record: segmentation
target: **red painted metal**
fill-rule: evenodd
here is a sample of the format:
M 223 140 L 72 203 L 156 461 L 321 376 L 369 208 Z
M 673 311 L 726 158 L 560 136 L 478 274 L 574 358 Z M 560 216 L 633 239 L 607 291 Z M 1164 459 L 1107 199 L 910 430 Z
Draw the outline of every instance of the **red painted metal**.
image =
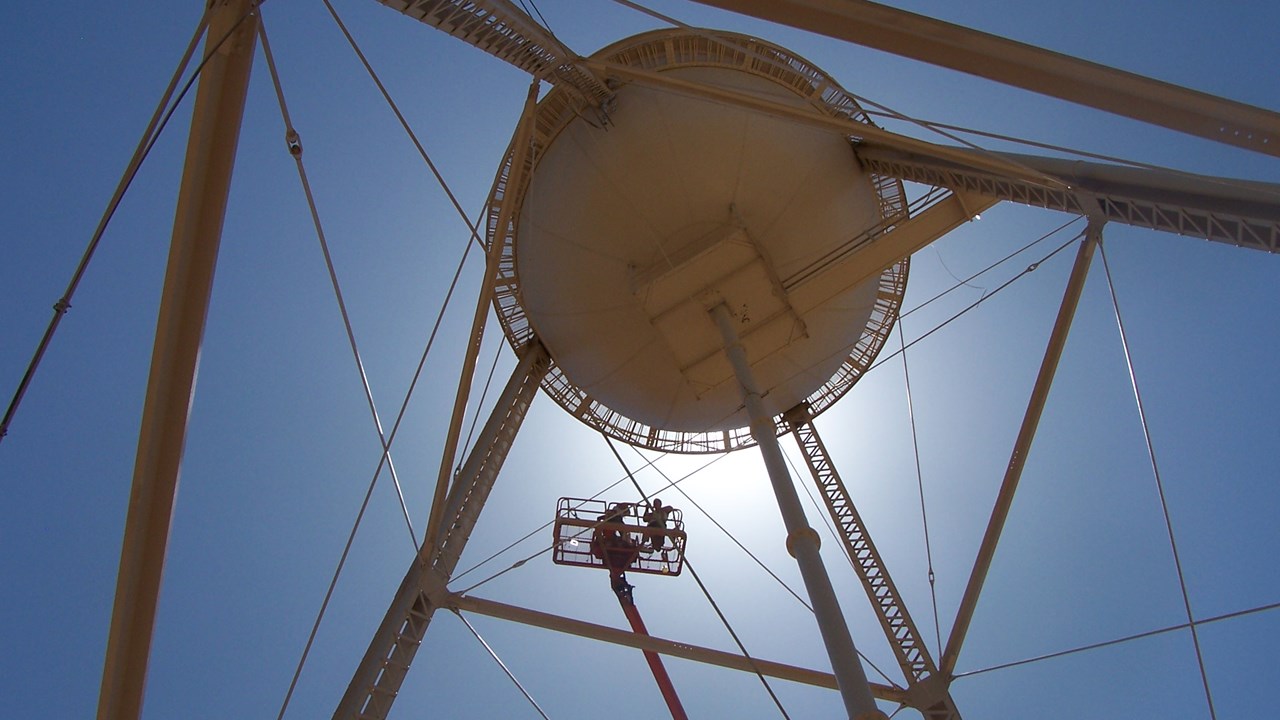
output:
M 597 499 L 561 498 L 557 507 L 553 561 L 557 564 L 609 570 L 610 584 L 635 634 L 650 637 L 632 596 L 633 586 L 627 581 L 626 572 L 674 576 L 681 573 L 686 539 L 680 510 L 663 505 L 655 498 L 646 511 L 637 503 L 615 503 Z M 687 720 L 687 716 L 659 654 L 648 650 L 642 651 L 674 720 Z
M 687 720 L 687 716 L 659 654 L 645 649 L 644 655 L 656 682 L 674 720 Z M 626 583 L 624 574 L 611 572 L 611 578 L 615 579 L 614 589 L 620 604 L 634 632 L 638 635 L 648 636 L 647 629 L 631 595 L 631 586 Z M 621 579 L 621 584 L 617 583 L 616 579 Z
M 557 564 L 610 570 L 613 564 L 623 563 L 627 572 L 672 576 L 678 576 L 682 571 L 687 536 L 684 531 L 681 510 L 667 506 L 663 521 L 654 523 L 646 522 L 644 508 L 636 503 L 613 503 L 602 500 L 571 498 L 560 498 L 554 529 L 553 562 Z M 630 548 L 639 552 L 626 552 Z

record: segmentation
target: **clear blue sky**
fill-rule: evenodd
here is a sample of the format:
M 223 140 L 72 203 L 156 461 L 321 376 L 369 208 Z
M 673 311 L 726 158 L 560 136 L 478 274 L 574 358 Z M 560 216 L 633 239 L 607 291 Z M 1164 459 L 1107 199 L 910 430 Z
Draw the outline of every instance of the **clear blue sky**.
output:
M 144 713 L 147 718 L 275 717 L 378 456 L 377 441 L 283 134 L 265 65 L 259 55 L 249 96 L 171 538 Z M 188 116 L 180 111 L 125 200 L 0 451 L 0 717 L 89 717 L 96 704 L 147 367 Z M 1280 258 L 1176 236 L 1111 226 L 1106 243 L 1197 619 L 1280 601 L 1279 554 L 1275 292 Z M 958 670 L 964 672 L 1180 623 L 1185 614 L 1100 262 L 1096 260 L 1052 396 Z M 0 35 L 0 391 L 7 402 L 200 14 L 200 1 L 24 4 L 9 8 Z M 263 8 L 376 401 L 391 425 L 467 234 L 318 2 L 275 0 Z M 944 642 L 1035 375 L 1071 262 L 1066 252 L 908 352 Z M 894 5 L 1277 110 L 1275 3 L 1074 2 L 1043 6 L 983 0 L 940 8 L 918 1 Z M 926 66 L 678 2 L 653 4 L 691 24 L 756 33 L 813 60 L 851 91 L 911 115 L 1209 174 L 1280 182 L 1278 161 L 1098 114 Z M 529 83 L 518 70 L 367 0 L 335 3 L 469 213 L 481 208 Z M 952 690 L 967 718 L 1208 717 L 1188 633 L 1179 633 L 957 680 Z M 901 361 L 874 371 L 818 423 L 911 610 L 933 644 L 932 612 Z M 558 496 L 590 496 L 622 475 L 603 440 L 540 396 L 460 566 L 463 570 L 551 519 Z M 413 554 L 401 510 L 383 477 L 286 717 L 327 717 L 332 711 Z M 664 711 L 639 653 L 479 617 L 472 621 L 552 718 L 585 717 L 607 704 L 616 719 L 661 717 Z M 663 494 L 686 512 L 692 560 L 752 654 L 801 666 L 827 667 L 811 616 L 681 496 Z M 457 618 L 439 613 L 397 704 L 397 717 L 537 717 Z M 424 523 L 479 268 L 472 266 L 393 450 L 416 530 Z M 1201 636 L 1218 718 L 1256 718 L 1273 712 L 1280 611 L 1204 626 Z M 689 494 L 793 587 L 801 587 L 762 471 L 753 451 L 734 454 L 683 484 Z M 907 308 L 1069 219 L 1053 212 L 1002 205 L 913 258 Z M 553 566 L 545 555 L 475 590 L 476 595 L 621 627 L 624 622 L 602 573 Z M 636 598 L 653 634 L 731 650 L 732 643 L 690 577 L 637 580 Z M 667 665 L 692 717 L 778 717 L 755 677 L 671 659 Z M 658 23 L 612 3 L 543 0 L 537 4 L 553 29 L 581 54 Z M 897 680 L 893 662 L 853 575 L 827 539 L 826 555 L 860 649 Z M 1039 248 L 904 322 L 911 340 L 1043 255 Z M 835 693 L 773 682 L 793 718 L 839 716 Z M 536 552 L 547 531 L 459 583 L 463 587 Z M 666 458 L 657 466 L 676 478 L 708 459 Z M 480 362 L 486 368 L 500 346 L 493 326 Z M 514 363 L 504 348 L 494 382 L 503 382 Z M 638 477 L 647 490 L 666 482 L 649 470 Z

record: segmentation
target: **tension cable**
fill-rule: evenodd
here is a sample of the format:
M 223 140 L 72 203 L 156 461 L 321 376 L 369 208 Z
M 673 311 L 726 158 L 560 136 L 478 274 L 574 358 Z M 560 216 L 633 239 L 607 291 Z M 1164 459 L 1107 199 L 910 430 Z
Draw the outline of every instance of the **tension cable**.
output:
M 456 608 L 452 611 L 464 624 L 481 644 L 508 677 L 516 686 L 524 696 L 533 706 L 544 720 L 549 720 L 547 715 L 497 654 L 495 650 L 486 642 L 470 622 Z
M 684 558 L 685 567 L 688 569 L 709 603 L 736 644 L 743 656 L 748 662 L 784 718 L 790 720 L 790 717 L 779 699 L 738 636 L 702 581 L 696 572 L 686 554 Z
M 945 327 L 979 305 L 993 297 L 1026 275 L 1038 269 L 1040 265 L 1053 257 L 1082 237 L 1082 232 L 1064 243 L 1039 260 L 1029 265 L 1015 276 L 953 315 L 946 320 L 910 342 L 905 344 L 901 349 L 879 359 L 865 371 L 872 371 L 891 359 Z
M 416 536 L 396 470 L 390 455 L 390 448 L 376 406 L 337 275 L 303 161 L 303 148 L 298 134 L 291 121 L 280 80 L 265 29 L 265 22 L 260 22 L 259 28 L 265 59 L 267 63 L 286 129 L 286 141 L 289 153 L 293 157 L 338 306 L 346 334 L 360 378 L 366 399 L 399 500 L 414 549 L 418 549 Z
M 805 599 L 797 593 L 762 561 L 706 510 L 693 499 L 685 490 L 674 483 L 655 465 L 654 470 L 660 474 L 669 483 L 668 487 L 673 487 L 692 505 L 697 509 L 749 557 L 798 601 L 812 613 L 813 609 Z M 728 457 L 726 452 L 718 457 Z
M 326 8 L 380 92 L 432 174 L 469 230 L 471 239 L 479 246 L 484 246 L 478 230 L 478 223 L 473 223 L 464 210 L 446 181 L 433 162 L 375 71 L 330 2 L 330 0 L 323 0 Z
M 1280 609 L 1280 602 L 1277 602 L 1245 610 L 1237 611 L 1207 618 L 1197 621 L 1168 626 L 1115 639 L 1096 643 L 1016 661 L 1008 662 L 979 669 L 954 674 L 953 678 L 957 679 L 1015 667 L 1133 641 L 1221 621 L 1272 610 Z
M 935 573 L 933 565 L 924 491 L 918 438 L 906 351 L 905 335 L 900 317 L 897 326 L 900 340 L 904 379 L 913 446 L 914 459 L 916 471 L 927 563 L 927 576 L 931 593 L 932 608 L 938 652 L 940 658 L 943 651 L 940 635 L 940 625 L 936 592 Z
M 302 159 L 303 150 L 300 139 L 291 122 L 277 70 L 266 33 L 265 19 L 260 17 L 259 34 L 286 129 L 286 141 L 289 153 L 294 158 L 347 334 L 378 434 L 382 449 L 379 465 L 367 489 L 333 575 L 329 584 L 282 703 L 277 719 L 283 718 L 311 649 L 360 525 L 367 509 L 383 463 L 389 466 L 415 551 L 418 546 L 404 497 L 390 457 L 390 442 L 384 434 L 347 312 Z
M 665 479 L 668 481 L 668 487 L 672 487 L 680 491 L 680 495 L 685 496 L 685 500 L 689 501 L 690 505 L 694 506 L 700 512 L 718 528 L 724 535 L 726 537 L 732 541 L 736 546 L 741 548 L 742 552 L 745 552 L 750 559 L 755 561 L 755 564 L 760 566 L 768 575 L 779 583 L 793 597 L 795 597 L 797 601 L 800 601 L 800 605 L 803 605 L 808 612 L 813 612 L 813 606 L 810 606 L 799 593 L 791 589 L 791 585 L 789 585 L 772 570 L 770 569 L 768 565 L 765 565 L 763 560 L 761 560 L 743 544 L 730 532 L 722 525 L 702 506 L 697 503 L 687 492 L 676 483 L 672 483 L 671 481 L 663 471 L 659 469 L 657 465 L 654 465 L 654 470 Z M 873 668 L 887 683 L 896 684 L 878 667 L 869 658 L 859 651 L 858 652 L 858 657 Z M 640 451 L 633 446 L 631 450 L 635 450 L 637 455 L 644 457 L 644 455 L 640 455 Z M 728 457 L 727 451 L 726 454 L 719 455 L 718 457 Z M 687 474 L 686 477 L 676 481 L 680 482 L 687 478 Z M 622 461 L 621 457 L 618 457 L 618 461 Z M 643 496 L 645 492 L 641 492 L 640 495 Z M 626 468 L 625 463 L 622 468 Z M 785 453 L 782 457 L 786 457 Z
M 1084 218 L 1078 216 L 1066 222 L 1054 229 L 962 280 L 912 308 L 899 314 L 899 318 L 908 316 L 963 286 L 968 286 L 970 282 L 1009 260 L 1079 221 Z M 1077 235 L 1074 239 L 1078 239 L 1081 235 Z
M 1170 514 L 1149 428 L 1121 315 L 1104 245 L 1100 243 L 1098 247 L 1100 251 L 1111 300 L 1137 408 L 1150 463 L 1166 527 L 1184 606 L 1206 699 L 1211 719 L 1216 720 L 1216 713 L 1210 689 L 1195 620 L 1193 616 L 1185 577 L 1176 542 Z
M 552 543 L 529 556 L 519 560 L 507 568 L 496 573 L 476 583 L 457 593 L 463 595 L 486 583 L 510 571 L 522 566 L 531 560 L 554 549 L 556 544 Z M 548 521 L 535 530 L 464 572 L 454 576 L 452 580 L 458 579 L 509 550 L 535 534 L 544 530 L 554 523 Z M 677 487 L 681 483 L 727 456 L 722 454 L 671 483 L 666 487 Z M 628 478 L 624 477 L 598 492 L 589 499 L 596 499 Z M 654 461 L 650 460 L 646 466 L 654 465 Z
M 206 64 L 249 15 L 242 16 L 209 50 L 175 98 L 174 91 L 182 75 L 188 67 L 200 40 L 207 30 L 210 9 L 206 8 L 199 21 L 191 39 L 138 144 L 63 294 L 53 305 L 54 313 L 12 398 L 0 423 L 0 443 L 2 441 L 62 318 L 71 307 L 71 301 L 103 236 L 121 201 L 173 114 L 197 79 Z

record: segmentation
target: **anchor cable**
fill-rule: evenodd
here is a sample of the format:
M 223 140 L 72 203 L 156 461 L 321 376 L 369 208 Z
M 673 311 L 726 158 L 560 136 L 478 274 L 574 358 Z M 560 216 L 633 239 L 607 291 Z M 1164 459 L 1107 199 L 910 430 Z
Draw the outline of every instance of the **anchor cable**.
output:
M 294 156 L 329 270 L 352 347 L 382 444 L 382 451 L 378 465 L 368 486 L 312 627 L 278 714 L 277 720 L 282 720 L 286 712 L 297 684 L 346 562 L 384 464 L 390 467 L 404 517 L 409 526 L 410 538 L 416 551 L 418 547 L 401 487 L 390 463 L 390 448 L 433 343 L 442 318 L 456 285 L 471 244 L 469 243 L 453 279 L 414 376 L 389 437 L 384 437 L 351 328 L 342 299 L 301 158 L 301 144 L 289 118 L 278 74 L 266 35 L 265 22 L 259 24 L 260 36 L 286 126 L 290 153 Z
M 707 600 L 738 647 L 743 656 L 748 662 L 784 718 L 791 719 L 778 697 L 737 634 L 701 579 L 696 572 L 687 554 L 683 557 L 685 565 L 703 593 Z
M 963 286 L 969 286 L 972 281 L 1016 256 L 1055 235 L 1071 225 L 1080 221 L 1083 217 L 1075 217 L 1027 244 L 976 272 L 907 311 L 900 313 L 899 318 L 906 317 Z M 1077 234 L 1073 241 L 1081 236 Z
M 910 342 L 905 344 L 901 349 L 880 358 L 868 368 L 866 372 L 874 370 L 948 325 L 979 305 L 990 299 L 1023 277 L 1035 271 L 1042 264 L 1056 255 L 1082 237 L 1082 232 L 1061 245 L 1037 261 L 1029 265 L 1016 275 L 1000 285 L 990 292 L 959 311 L 946 320 Z
M 900 317 L 897 327 L 900 340 L 904 382 L 913 444 L 913 450 L 919 497 L 927 564 L 927 576 L 931 593 L 932 609 L 939 658 L 943 651 L 940 635 L 940 627 L 935 578 L 923 485 L 923 479 L 920 456 L 918 436 L 912 396 L 909 370 L 907 361 L 905 335 Z
M 669 487 L 674 487 L 697 509 L 732 541 L 794 597 L 812 614 L 813 608 L 805 600 L 744 545 L 686 492 L 675 483 L 671 483 L 663 471 L 655 466 L 653 469 L 669 481 Z M 890 684 L 895 683 L 869 659 L 861 651 L 857 651 L 858 656 L 871 667 Z M 638 449 L 632 448 L 639 454 Z M 718 457 L 725 457 L 728 455 L 721 455 Z M 621 456 L 618 462 L 622 462 Z M 641 496 L 645 495 L 641 490 Z
M 1156 458 L 1153 442 L 1136 376 L 1132 358 L 1104 245 L 1099 243 L 1098 247 L 1101 254 L 1106 279 L 1139 417 L 1149 459 L 1166 527 L 1184 606 L 1211 720 L 1216 720 L 1216 713 L 1211 693 L 1195 620 L 1193 616 L 1189 595 L 1164 488 Z
M 521 567 L 531 560 L 554 549 L 555 542 L 518 561 L 507 568 L 496 573 L 456 593 L 462 595 L 512 570 Z M 456 580 L 469 573 L 553 524 L 552 522 L 547 522 L 537 529 L 525 535 L 522 539 L 515 542 L 464 572 L 450 579 Z M 668 485 L 667 487 L 677 487 L 679 483 L 683 482 L 723 459 L 727 455 L 720 455 Z M 590 498 L 595 499 L 628 479 L 624 477 L 616 481 Z M 578 536 L 594 529 L 594 526 L 582 529 Z
M 481 644 L 508 677 L 516 686 L 522 694 L 533 706 L 544 720 L 549 720 L 547 715 L 494 650 L 483 638 L 474 627 L 457 609 L 453 609 L 454 614 L 459 618 Z
M 812 608 L 806 600 L 794 590 L 750 550 L 732 533 L 718 521 L 704 508 L 693 499 L 685 490 L 670 482 L 669 478 L 657 466 L 653 468 L 669 482 L 669 486 L 673 487 L 691 504 L 698 510 L 727 537 L 771 577 L 808 610 L 812 612 Z
M 462 572 L 452 576 L 451 580 L 457 580 L 470 573 L 514 548 L 535 535 L 552 526 L 555 521 L 548 521 L 518 539 Z M 624 477 L 617 480 L 596 493 L 587 499 L 593 500 L 619 485 L 628 478 Z
M 317 633 L 350 551 L 375 487 L 386 461 L 386 454 L 380 452 L 379 459 L 352 527 L 345 544 L 307 641 L 300 664 L 293 678 L 289 694 L 292 695 L 292 685 L 296 683 L 307 655 Z M 394 442 L 431 350 L 459 280 L 470 250 L 474 245 L 468 241 L 447 291 L 415 371 L 387 440 L 388 451 Z M 289 701 L 287 696 L 277 720 L 282 718 Z
M 611 439 L 607 434 L 601 431 L 601 436 L 605 439 L 606 443 L 624 471 L 627 477 L 630 481 L 643 501 L 647 504 L 649 496 L 641 487 L 632 472 L 618 452 Z
M 459 216 L 470 231 L 470 238 L 478 245 L 483 247 L 483 241 L 478 230 L 479 224 L 471 221 L 450 187 L 441 174 L 382 82 L 329 0 L 322 0 L 328 11 L 378 89 L 439 185 L 445 193 Z
M 53 306 L 54 313 L 0 422 L 0 443 L 6 435 L 19 406 L 64 316 L 71 307 L 71 301 L 106 230 L 124 196 L 174 113 L 209 61 L 226 40 L 239 28 L 248 15 L 242 16 L 209 50 L 175 98 L 174 90 L 190 62 L 209 24 L 209 10 L 207 9 L 198 22 L 192 37 L 141 138 L 65 290 Z
M 414 548 L 418 549 L 416 536 L 398 476 L 391 456 L 388 441 L 373 396 L 328 244 L 303 161 L 303 147 L 299 136 L 291 121 L 277 69 L 267 36 L 264 21 L 260 21 L 259 30 L 265 57 L 286 128 L 286 141 L 289 153 L 294 159 L 314 227 L 347 337 L 360 378 L 365 396 L 399 500 L 400 505 Z
M 1272 610 L 1280 609 L 1280 602 L 1279 602 L 1224 614 L 1203 619 L 1189 623 L 1182 623 L 1113 639 L 1015 661 L 1003 663 L 974 670 L 954 674 L 953 678 L 958 679 L 1010 668 L 1125 643 L 1217 622 Z
M 730 532 L 721 525 L 703 508 L 694 501 L 683 489 L 672 483 L 680 493 L 755 561 L 759 565 L 785 588 L 812 613 L 812 607 L 759 559 L 742 545 Z M 697 575 L 686 556 L 685 561 L 692 575 L 746 658 L 755 666 L 750 656 L 705 586 Z M 604 435 L 606 441 L 641 497 L 647 499 L 648 495 L 642 489 L 607 435 Z M 789 716 L 757 667 L 756 672 L 785 718 Z M 859 652 L 859 656 L 870 665 L 883 677 L 888 678 L 867 658 Z M 666 478 L 665 474 L 655 467 L 658 472 Z

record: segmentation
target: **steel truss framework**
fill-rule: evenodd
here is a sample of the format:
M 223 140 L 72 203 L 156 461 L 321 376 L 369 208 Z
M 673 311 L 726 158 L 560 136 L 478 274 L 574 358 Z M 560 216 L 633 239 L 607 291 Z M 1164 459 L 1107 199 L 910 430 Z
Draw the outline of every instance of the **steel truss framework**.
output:
M 898 187 L 897 178 L 948 188 L 960 207 L 1007 200 L 1089 215 L 1091 231 L 1079 254 L 992 518 L 940 667 L 934 667 L 880 562 L 870 562 L 874 549 L 807 416 L 790 419 L 834 517 L 841 526 L 908 679 L 909 691 L 871 685 L 876 697 L 928 709 L 930 719 L 955 715 L 944 692 L 1032 438 L 1102 222 L 1111 221 L 1191 235 L 1271 252 L 1280 251 L 1280 186 L 1209 179 L 1024 157 L 974 153 L 895 136 L 839 111 L 800 113 L 683 82 L 679 91 L 703 93 L 857 138 L 859 154 L 881 189 Z M 1273 155 L 1280 155 L 1280 114 L 1202 94 L 860 0 L 700 0 L 716 5 L 1052 94 L 1106 110 Z M 382 718 L 389 709 L 437 608 L 446 606 L 548 626 L 578 623 L 567 619 L 531 619 L 530 612 L 452 595 L 445 588 L 539 385 L 556 395 L 552 361 L 531 333 L 514 333 L 522 359 L 439 512 L 445 519 L 413 563 L 334 717 Z M 612 82 L 662 82 L 646 70 L 582 60 L 507 0 L 381 0 L 384 4 L 442 30 L 564 89 L 561 112 L 593 107 L 607 114 Z M 153 623 L 156 588 L 126 588 L 125 582 L 142 560 L 130 556 L 130 535 L 144 532 L 140 554 L 163 559 L 167 538 L 130 513 L 98 717 L 129 720 L 140 714 L 149 636 L 117 648 L 122 607 L 140 603 L 139 626 Z M 186 174 L 229 175 L 252 48 L 237 40 L 218 52 L 232 56 L 225 73 L 217 57 L 203 73 L 196 108 Z M 163 423 L 173 432 L 142 432 L 133 495 L 158 495 L 152 516 L 170 516 L 173 501 L 159 497 L 176 479 L 186 422 L 184 415 Z M 182 338 L 161 341 L 169 331 L 163 321 L 184 300 L 170 297 L 167 280 L 152 367 L 152 383 L 170 385 L 173 404 L 188 406 L 195 363 L 182 361 L 183 355 L 198 355 L 203 316 L 184 323 Z M 209 5 L 215 31 L 250 18 L 237 35 L 252 37 L 254 2 L 213 0 Z M 213 237 L 203 241 L 211 273 L 221 224 L 223 192 L 205 187 L 200 226 Z M 490 200 L 489 238 L 506 235 L 512 215 L 499 212 L 508 189 L 509 160 Z M 611 640 L 674 654 L 713 656 L 717 652 L 651 639 L 641 641 L 626 633 Z M 830 687 L 830 675 L 758 661 L 751 669 Z M 890 263 L 902 260 L 927 230 L 896 243 L 877 243 L 863 251 L 886 252 Z M 745 433 L 688 445 L 704 453 L 742 445 Z M 495 297 L 500 317 L 512 321 L 510 288 L 500 278 Z M 931 217 L 938 237 L 960 215 L 953 209 Z M 171 271 L 191 239 L 180 239 L 176 222 Z M 545 142 L 559 129 L 543 122 L 534 133 Z M 128 678 L 113 677 L 120 662 L 136 665 Z M 660 432 L 648 427 L 629 440 L 654 440 Z M 574 632 L 603 636 L 622 632 L 578 627 Z M 933 681 L 944 682 L 943 691 L 914 691 Z M 720 652 L 721 665 L 742 667 L 742 662 Z M 163 468 L 152 470 L 151 454 L 168 458 Z M 514 268 L 514 259 L 504 249 L 498 264 Z M 794 77 L 806 74 L 798 65 L 785 63 Z M 180 199 L 178 216 L 193 210 Z M 201 134 L 210 122 L 218 133 Z M 821 97 L 827 87 L 810 86 Z M 517 175 L 533 166 L 532 156 Z
M 948 680 L 939 676 L 938 669 L 896 588 L 857 510 L 854 502 L 821 440 L 807 406 L 800 406 L 787 413 L 785 417 L 824 501 L 827 511 L 840 530 L 840 537 L 890 644 L 908 685 L 904 703 L 921 710 L 927 720 L 959 720 L 960 715 L 947 689 Z
M 480 2 L 469 0 L 378 0 L 383 4 L 488 52 L 535 77 L 570 89 L 579 100 L 596 107 L 601 106 L 612 93 L 599 79 L 576 62 L 577 58 L 552 35 L 507 0 L 487 0 Z
M 447 504 L 449 511 L 436 545 L 438 550 L 433 557 L 415 557 L 339 706 L 333 717 L 367 719 L 386 718 L 436 609 L 444 603 L 444 588 L 454 570 L 543 377 L 551 362 L 540 343 L 527 345 L 521 360 L 504 390 L 450 492 Z M 429 544 L 422 547 L 429 552 Z
M 1280 186 L 1208 177 L 1020 155 L 993 154 L 1064 180 L 1065 187 L 1052 187 L 987 172 L 961 164 L 863 142 L 856 151 L 864 166 L 879 174 L 928 185 L 967 191 L 1003 200 L 1082 215 L 1098 215 L 1105 220 L 1275 253 L 1280 252 Z
M 768 79 L 787 88 L 806 101 L 806 114 L 822 117 L 855 134 L 875 127 L 853 98 L 828 75 L 801 58 L 759 39 L 727 33 L 701 34 L 674 30 L 650 32 L 603 49 L 594 56 L 612 68 L 637 68 L 646 73 L 680 67 L 707 67 L 730 68 Z M 500 261 L 494 299 L 495 311 L 510 342 L 517 348 L 535 335 L 522 304 L 516 253 L 516 225 L 498 219 L 507 202 L 512 202 L 512 217 L 518 217 L 533 169 L 551 142 L 578 114 L 571 97 L 553 90 L 538 105 L 530 152 L 517 182 L 512 183 L 514 147 L 507 152 L 487 205 L 486 239 L 491 248 L 499 248 Z M 544 389 L 568 412 L 586 424 L 630 444 L 666 452 L 697 453 L 724 452 L 756 444 L 746 427 L 714 432 L 685 432 L 653 427 L 622 415 L 574 384 L 556 367 L 543 382 Z M 833 376 L 808 398 L 816 415 L 850 389 L 878 353 L 890 331 L 905 289 L 909 258 L 904 254 L 882 269 L 879 292 L 868 325 Z M 882 231 L 907 218 L 907 202 L 901 181 L 893 177 L 872 173 L 868 176 L 878 201 Z M 777 435 L 786 431 L 778 422 Z

